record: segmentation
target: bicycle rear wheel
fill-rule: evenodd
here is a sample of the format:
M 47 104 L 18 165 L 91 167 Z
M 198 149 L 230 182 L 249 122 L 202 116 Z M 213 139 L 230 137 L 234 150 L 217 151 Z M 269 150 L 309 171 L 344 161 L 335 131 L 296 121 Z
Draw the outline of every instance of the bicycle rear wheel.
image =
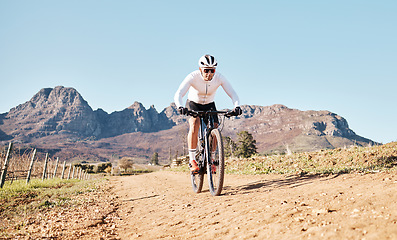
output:
M 203 172 L 204 167 L 200 166 L 201 161 L 199 161 L 199 165 L 200 169 L 199 173 L 195 174 L 192 174 L 191 172 L 191 180 L 193 191 L 196 193 L 200 193 L 202 190 L 204 179 L 204 170 Z M 196 159 L 198 160 L 202 158 L 201 152 L 200 149 L 199 150 L 196 154 Z
M 213 129 L 209 137 L 209 147 L 210 157 L 207 166 L 207 171 L 209 186 L 210 191 L 213 196 L 219 196 L 223 188 L 224 176 L 225 167 L 224 162 L 224 155 L 223 144 L 221 134 L 218 129 Z M 216 153 L 211 155 L 211 152 Z

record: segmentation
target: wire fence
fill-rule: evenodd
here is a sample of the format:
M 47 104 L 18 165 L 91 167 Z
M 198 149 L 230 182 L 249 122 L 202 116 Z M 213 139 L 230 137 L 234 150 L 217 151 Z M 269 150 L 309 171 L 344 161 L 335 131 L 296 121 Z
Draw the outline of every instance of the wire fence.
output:
M 53 158 L 46 152 L 45 157 L 40 159 L 37 155 L 37 149 L 24 150 L 18 149 L 13 149 L 13 143 L 11 142 L 7 149 L 0 151 L 0 161 L 1 167 L 0 184 L 0 188 L 2 188 L 5 182 L 8 181 L 12 182 L 16 180 L 26 179 L 27 185 L 31 178 L 40 178 L 43 180 L 51 178 L 72 179 L 77 179 L 84 180 L 89 179 L 90 175 L 80 167 L 72 166 L 72 163 L 66 164 L 66 161 L 62 161 L 58 158 Z

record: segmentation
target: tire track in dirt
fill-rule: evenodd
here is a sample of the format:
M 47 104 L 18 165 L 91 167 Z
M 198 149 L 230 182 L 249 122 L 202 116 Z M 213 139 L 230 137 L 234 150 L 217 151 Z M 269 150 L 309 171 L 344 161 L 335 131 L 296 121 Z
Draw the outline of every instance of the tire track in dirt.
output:
M 196 194 L 191 190 L 189 174 L 166 171 L 159 171 L 148 174 L 124 177 L 112 177 L 110 182 L 121 203 L 117 211 L 120 219 L 116 221 L 118 235 L 123 239 L 253 239 L 309 239 L 397 239 L 397 208 L 395 203 L 397 199 L 397 178 L 391 173 L 330 175 L 325 177 L 313 176 L 262 175 L 256 176 L 226 175 L 222 196 L 212 197 L 209 192 L 206 180 L 202 193 Z

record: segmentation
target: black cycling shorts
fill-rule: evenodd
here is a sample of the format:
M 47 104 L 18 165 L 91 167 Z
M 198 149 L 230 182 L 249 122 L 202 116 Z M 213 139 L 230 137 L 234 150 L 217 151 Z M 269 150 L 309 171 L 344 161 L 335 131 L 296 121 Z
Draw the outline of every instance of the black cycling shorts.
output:
M 188 100 L 187 99 L 186 106 L 184 106 L 190 110 L 199 111 L 217 111 L 216 109 L 215 102 L 213 102 L 206 104 L 199 104 L 195 102 Z M 214 119 L 214 122 L 219 124 L 219 120 L 217 115 L 213 115 Z

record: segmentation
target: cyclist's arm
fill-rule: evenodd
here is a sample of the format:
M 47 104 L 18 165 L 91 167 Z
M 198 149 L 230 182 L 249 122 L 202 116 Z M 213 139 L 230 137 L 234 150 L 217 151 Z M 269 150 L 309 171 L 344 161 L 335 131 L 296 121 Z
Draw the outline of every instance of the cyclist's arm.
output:
M 239 98 L 237 94 L 234 90 L 231 85 L 227 80 L 226 78 L 222 76 L 221 78 L 222 82 L 222 87 L 229 97 L 231 98 L 234 105 L 234 107 L 240 106 L 240 102 Z
M 183 106 L 182 103 L 182 98 L 185 96 L 189 89 L 191 85 L 191 80 L 192 78 L 190 74 L 183 80 L 183 81 L 176 92 L 174 96 L 174 101 L 176 105 L 178 108 Z

